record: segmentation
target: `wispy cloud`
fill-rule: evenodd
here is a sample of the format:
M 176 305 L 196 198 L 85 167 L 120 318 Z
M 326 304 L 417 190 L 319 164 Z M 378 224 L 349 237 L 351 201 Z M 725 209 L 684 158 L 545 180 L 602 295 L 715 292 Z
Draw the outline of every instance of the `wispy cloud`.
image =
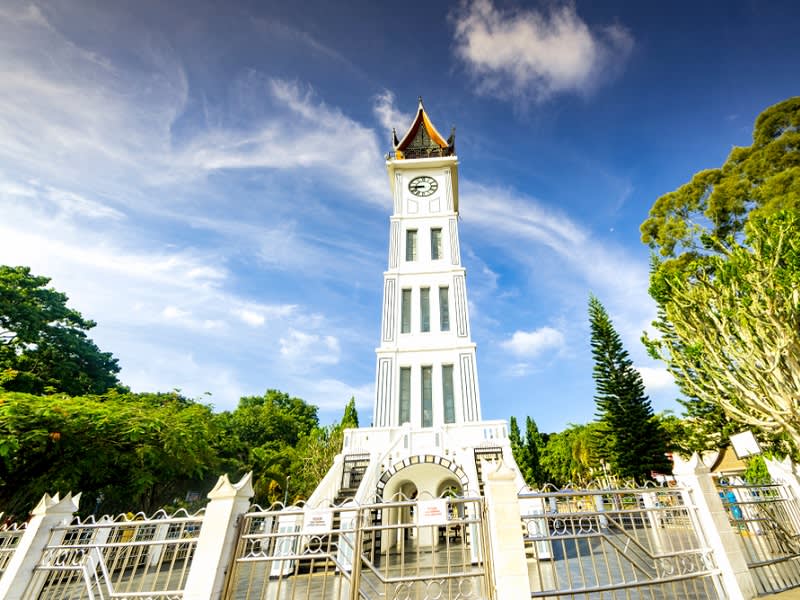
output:
M 672 390 L 677 394 L 677 388 L 675 384 L 673 376 L 668 372 L 666 368 L 662 367 L 640 366 L 634 366 L 640 374 L 647 390 L 649 391 Z
M 397 109 L 395 94 L 389 90 L 385 90 L 373 97 L 373 111 L 384 132 L 389 133 L 394 128 L 396 128 L 400 137 L 410 125 L 412 120 L 412 115 L 403 112 Z
M 479 92 L 504 98 L 543 101 L 559 93 L 586 93 L 613 76 L 626 61 L 633 47 L 633 38 L 628 30 L 617 24 L 593 29 L 578 16 L 574 4 L 554 5 L 546 12 L 533 9 L 520 9 L 512 12 L 498 9 L 491 0 L 467 0 L 454 15 L 455 52 L 476 79 Z
M 555 353 L 564 346 L 565 342 L 564 335 L 559 331 L 551 327 L 546 326 L 532 331 L 518 331 L 514 332 L 511 338 L 501 343 L 501 346 L 516 356 L 530 358 L 534 358 L 549 350 Z

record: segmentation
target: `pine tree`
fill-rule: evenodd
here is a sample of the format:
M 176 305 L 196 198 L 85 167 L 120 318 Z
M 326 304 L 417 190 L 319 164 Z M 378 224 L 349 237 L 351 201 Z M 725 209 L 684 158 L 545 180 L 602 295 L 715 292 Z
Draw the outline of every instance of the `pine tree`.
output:
M 598 451 L 616 475 L 641 481 L 650 477 L 651 471 L 669 472 L 670 466 L 665 454 L 666 445 L 664 436 L 655 417 L 640 374 L 634 367 L 605 309 L 597 298 L 590 296 L 589 303 L 592 354 L 595 362 L 593 375 L 596 385 L 596 417 L 599 422 Z
M 525 439 L 524 443 L 527 454 L 531 483 L 540 486 L 547 483 L 547 477 L 540 461 L 540 457 L 543 446 L 543 440 L 536 423 L 529 415 L 526 419 L 526 426 Z
M 511 416 L 509 422 L 509 438 L 513 456 L 523 478 L 528 485 L 533 485 L 532 475 L 529 464 L 530 460 L 528 449 L 522 440 L 520 430 L 515 416 Z
M 342 420 L 340 424 L 342 428 L 359 428 L 359 420 L 354 397 L 351 398 L 345 408 Z

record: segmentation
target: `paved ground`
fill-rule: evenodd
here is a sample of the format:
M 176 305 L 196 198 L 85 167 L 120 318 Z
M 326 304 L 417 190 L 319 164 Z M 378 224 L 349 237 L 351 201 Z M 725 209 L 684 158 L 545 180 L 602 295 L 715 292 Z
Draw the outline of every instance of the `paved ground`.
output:
M 800 588 L 795 588 L 795 589 L 768 596 L 763 596 L 759 598 L 766 600 L 800 600 Z

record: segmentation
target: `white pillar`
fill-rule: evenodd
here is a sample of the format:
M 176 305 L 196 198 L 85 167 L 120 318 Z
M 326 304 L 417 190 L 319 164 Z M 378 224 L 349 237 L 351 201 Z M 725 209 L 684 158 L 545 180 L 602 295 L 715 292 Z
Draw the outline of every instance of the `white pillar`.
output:
M 20 600 L 28 589 L 29 597 L 37 598 L 44 582 L 44 577 L 35 577 L 35 568 L 41 559 L 49 542 L 57 543 L 59 536 L 63 537 L 64 531 L 52 532 L 53 528 L 67 526 L 78 509 L 80 494 L 73 496 L 69 492 L 61 501 L 58 494 L 52 497 L 46 493 L 33 511 L 24 533 L 0 580 L 0 597 L 4 600 Z
M 520 507 L 514 471 L 500 462 L 496 469 L 484 462 L 482 466 L 484 474 L 484 489 L 487 511 L 489 539 L 491 550 L 491 560 L 486 562 L 493 570 L 493 578 L 496 591 L 496 597 L 505 600 L 530 600 L 531 594 L 522 530 Z
M 237 526 L 238 518 L 247 512 L 254 492 L 251 481 L 252 471 L 235 484 L 231 484 L 226 474 L 219 477 L 216 485 L 208 495 L 210 501 L 206 508 L 197 544 L 184 591 L 183 599 L 188 600 L 215 600 L 221 597 L 226 572 L 232 559 L 237 540 Z
M 685 496 L 691 490 L 691 495 L 684 498 L 685 505 L 696 507 L 699 524 L 712 551 L 717 565 L 720 569 L 725 592 L 724 597 L 730 600 L 750 600 L 757 596 L 752 577 L 747 566 L 742 541 L 731 527 L 728 516 L 708 468 L 700 459 L 696 452 L 688 461 L 684 461 L 676 453 L 673 458 L 674 464 L 673 473 Z

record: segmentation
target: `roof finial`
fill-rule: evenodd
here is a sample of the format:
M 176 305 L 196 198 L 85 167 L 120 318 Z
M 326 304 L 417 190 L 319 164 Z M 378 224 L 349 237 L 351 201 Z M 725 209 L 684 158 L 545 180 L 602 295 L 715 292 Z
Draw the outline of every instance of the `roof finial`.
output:
M 423 103 L 423 99 L 421 95 L 417 97 L 419 98 L 418 99 L 420 107 L 422 107 Z

